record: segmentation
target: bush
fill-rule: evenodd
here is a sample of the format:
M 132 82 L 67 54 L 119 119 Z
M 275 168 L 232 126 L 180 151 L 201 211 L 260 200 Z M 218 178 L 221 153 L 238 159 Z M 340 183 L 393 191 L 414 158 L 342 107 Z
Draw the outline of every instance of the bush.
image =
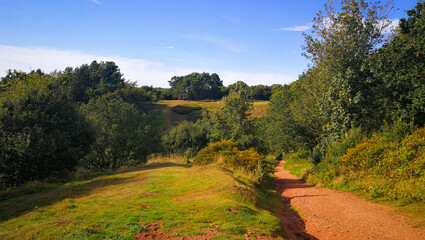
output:
M 353 148 L 349 148 L 344 156 L 329 162 L 329 158 L 325 158 L 317 167 L 315 178 L 321 183 L 329 186 L 353 189 L 360 189 L 368 196 L 372 198 L 379 198 L 385 200 L 401 200 L 402 204 L 406 204 L 415 201 L 425 201 L 425 127 L 417 130 L 407 137 L 402 138 L 400 142 L 398 138 L 394 138 L 394 141 L 389 141 L 380 137 L 365 138 Z
M 271 168 L 269 164 L 265 161 L 265 157 L 257 152 L 252 148 L 242 151 L 238 149 L 237 143 L 227 140 L 211 144 L 205 148 L 198 152 L 194 159 L 194 164 L 199 165 L 203 165 L 216 163 L 222 165 L 227 168 L 234 170 L 242 170 L 242 172 L 251 176 L 253 181 L 257 183 L 262 183 L 267 177 L 269 172 L 271 172 Z
M 207 146 L 208 142 L 207 135 L 207 127 L 202 120 L 194 123 L 187 121 L 183 121 L 169 132 L 162 137 L 162 142 L 165 150 L 167 154 L 174 153 L 181 154 L 186 152 L 190 148 L 195 154 L 201 149 Z
M 14 187 L 27 181 L 44 179 L 53 175 L 57 175 L 66 170 L 74 170 L 80 158 L 85 155 L 92 140 L 92 134 L 87 123 L 78 111 L 75 103 L 71 100 L 70 91 L 59 80 L 47 75 L 35 74 L 26 75 L 26 79 L 17 81 L 10 85 L 5 91 L 0 93 L 0 188 Z
M 227 154 L 232 153 L 233 149 L 237 147 L 237 143 L 233 142 L 229 140 L 224 140 L 219 142 L 213 143 L 209 145 L 205 148 L 199 151 L 197 155 L 195 156 L 194 160 L 194 164 L 199 165 L 204 165 L 211 164 L 217 161 L 219 155 L 225 153 L 223 154 Z
M 88 104 L 83 104 L 80 109 L 92 125 L 96 133 L 96 141 L 92 144 L 90 153 L 81 161 L 82 166 L 88 169 L 97 171 L 98 170 L 116 169 L 122 166 L 136 164 L 145 163 L 148 155 L 156 151 L 159 146 L 159 141 L 157 132 L 152 127 L 148 116 L 139 112 L 134 105 L 127 103 L 120 99 L 112 99 L 110 100 L 105 97 L 100 97 L 95 99 L 90 100 Z

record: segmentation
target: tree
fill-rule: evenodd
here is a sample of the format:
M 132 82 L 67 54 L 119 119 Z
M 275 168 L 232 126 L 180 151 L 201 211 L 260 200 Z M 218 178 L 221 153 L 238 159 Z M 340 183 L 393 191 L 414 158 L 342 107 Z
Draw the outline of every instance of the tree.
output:
M 414 9 L 407 11 L 408 18 L 401 19 L 399 27 L 389 42 L 387 43 L 372 56 L 369 61 L 374 74 L 373 79 L 379 81 L 379 85 L 377 85 L 382 113 L 387 121 L 395 122 L 401 119 L 412 124 L 410 126 L 425 126 L 425 3 L 421 1 L 416 4 Z
M 259 152 L 264 153 L 266 150 L 264 144 L 259 137 L 258 128 L 256 128 L 254 120 L 248 118 L 247 116 L 252 107 L 252 103 L 243 91 L 232 91 L 225 97 L 222 100 L 223 105 L 219 112 L 213 113 L 211 120 L 211 128 L 208 136 L 211 142 L 217 142 L 223 140 L 231 140 L 238 143 L 241 148 L 247 149 L 253 147 Z
M 308 149 L 313 147 L 317 143 L 314 135 L 308 129 L 313 126 L 303 125 L 293 115 L 297 116 L 296 110 L 298 106 L 297 104 L 300 100 L 298 94 L 297 89 L 293 87 L 298 82 L 295 82 L 290 85 L 286 85 L 279 91 L 273 94 L 269 104 L 267 116 L 263 119 L 265 128 L 263 132 L 263 137 L 267 142 L 270 148 L 275 152 L 288 152 L 292 150 Z
M 93 61 L 90 65 L 84 64 L 81 66 L 74 69 L 70 67 L 66 68 L 62 73 L 61 76 L 67 83 L 72 90 L 74 101 L 87 103 L 92 97 L 101 96 L 107 93 L 129 86 L 130 84 L 123 78 L 119 68 L 114 62 L 101 62 Z
M 368 78 L 371 75 L 366 63 L 370 54 L 379 47 L 384 39 L 383 31 L 390 24 L 386 18 L 391 8 L 390 4 L 383 5 L 368 3 L 364 0 L 340 0 L 340 12 L 338 12 L 338 5 L 330 0 L 325 5 L 325 13 L 319 12 L 314 19 L 312 35 L 304 34 L 306 43 L 304 55 L 311 59 L 316 70 L 320 72 L 320 76 L 323 86 L 327 86 L 320 100 L 321 112 L 325 120 L 325 129 L 328 135 L 339 136 L 341 132 L 346 132 L 352 127 L 361 126 L 365 118 L 372 116 L 373 108 L 373 94 L 370 90 Z
M 180 100 L 191 100 L 214 99 L 218 99 L 222 96 L 221 92 L 222 82 L 217 74 L 214 73 L 210 75 L 209 73 L 192 73 L 185 76 L 173 76 L 169 82 L 173 96 Z
M 25 181 L 43 179 L 56 174 L 65 170 L 71 170 L 75 168 L 79 159 L 85 155 L 93 138 L 90 129 L 82 116 L 78 113 L 76 104 L 72 101 L 70 91 L 61 81 L 48 75 L 41 75 L 37 73 L 24 74 L 19 72 L 15 82 L 5 91 L 0 93 L 0 188 L 14 186 L 24 183 Z
M 91 146 L 91 150 L 81 163 L 86 169 L 97 170 L 115 169 L 122 166 L 137 163 L 145 163 L 148 155 L 158 150 L 159 144 L 159 140 L 157 132 L 152 127 L 148 116 L 139 112 L 134 105 L 125 102 L 121 99 L 110 99 L 106 96 L 102 96 L 91 100 L 86 104 L 81 105 L 80 110 L 92 125 L 95 132 L 95 141 Z

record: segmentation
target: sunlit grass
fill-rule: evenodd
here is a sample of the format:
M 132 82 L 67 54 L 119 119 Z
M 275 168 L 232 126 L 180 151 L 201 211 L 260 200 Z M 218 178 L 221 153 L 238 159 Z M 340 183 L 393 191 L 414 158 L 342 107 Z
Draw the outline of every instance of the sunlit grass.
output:
M 220 238 L 237 238 L 244 239 L 247 234 L 254 236 L 270 236 L 274 233 L 282 233 L 280 222 L 266 210 L 256 207 L 271 205 L 267 201 L 276 197 L 272 192 L 260 191 L 247 180 L 243 181 L 243 175 L 236 178 L 232 172 L 217 166 L 194 167 L 181 163 L 178 157 L 171 162 L 164 162 L 158 157 L 150 159 L 150 164 L 135 171 L 98 177 L 91 179 L 63 184 L 38 193 L 14 197 L 0 202 L 0 210 L 3 222 L 0 223 L 0 239 L 106 239 L 134 239 L 134 233 L 146 231 L 146 224 L 158 222 L 162 224 L 161 231 L 173 233 L 175 237 L 182 237 L 193 235 L 202 235 L 213 229 L 217 230 Z

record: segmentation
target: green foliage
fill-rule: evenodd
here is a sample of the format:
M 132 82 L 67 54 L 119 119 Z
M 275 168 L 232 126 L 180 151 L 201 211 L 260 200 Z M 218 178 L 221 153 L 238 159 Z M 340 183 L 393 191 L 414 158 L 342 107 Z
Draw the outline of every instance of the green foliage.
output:
M 31 74 L 19 74 L 12 85 L 8 86 L 7 91 L 0 93 L 0 188 L 15 186 L 31 180 L 43 179 L 66 170 L 72 170 L 76 167 L 78 160 L 84 156 L 92 139 L 92 134 L 83 117 L 78 113 L 76 104 L 71 101 L 69 88 L 64 87 L 63 83 L 50 76 L 33 73 Z M 19 78 L 25 75 L 24 79 Z
M 385 122 L 382 128 L 382 136 L 383 140 L 393 142 L 399 142 L 407 135 L 411 133 L 411 131 L 410 127 L 408 123 L 404 122 L 400 119 L 398 120 L 392 124 L 387 124 L 389 123 Z
M 209 73 L 194 73 L 184 76 L 176 76 L 172 77 L 169 83 L 171 87 L 172 96 L 180 100 L 191 100 L 214 99 L 218 99 L 222 96 L 221 92 L 222 82 L 217 74 L 214 73 L 210 75 Z
M 156 131 L 151 127 L 149 117 L 139 112 L 134 105 L 127 103 L 120 99 L 108 99 L 106 95 L 89 101 L 89 103 L 81 105 L 80 109 L 93 126 L 96 134 L 96 140 L 91 146 L 91 150 L 81 163 L 83 167 L 93 170 L 99 170 L 114 169 L 126 165 L 137 164 L 146 162 L 147 156 L 157 150 L 159 143 Z
M 324 91 L 320 98 L 320 111 L 325 121 L 325 126 L 326 135 L 338 136 L 341 132 L 345 132 L 352 127 L 362 127 L 366 130 L 379 127 L 379 122 L 375 123 L 377 119 L 374 113 L 375 94 L 370 91 L 374 83 L 369 81 L 370 71 L 367 60 L 371 52 L 377 49 L 384 38 L 383 31 L 390 23 L 386 18 L 391 7 L 387 5 L 383 5 L 368 3 L 364 0 L 340 0 L 340 8 L 332 1 L 327 2 L 324 13 L 319 12 L 314 20 L 312 35 L 305 34 L 305 55 L 312 60 L 316 71 L 320 71 L 319 75 Z
M 211 164 L 217 161 L 218 155 L 219 154 L 223 152 L 225 153 L 229 153 L 231 154 L 234 148 L 237 148 L 238 144 L 232 141 L 228 140 L 224 140 L 222 141 L 210 144 L 209 145 L 198 152 L 194 159 L 194 164 L 199 165 L 204 165 Z
M 263 137 L 274 152 L 287 152 L 295 150 L 312 148 L 317 142 L 321 127 L 321 121 L 319 116 L 315 110 L 317 103 L 317 92 L 319 89 L 314 86 L 311 80 L 310 74 L 306 74 L 297 81 L 289 85 L 285 85 L 278 91 L 273 94 L 269 104 L 267 115 L 262 121 L 265 128 L 263 132 Z M 313 89 L 307 91 L 307 89 Z
M 207 135 L 207 127 L 204 121 L 198 121 L 195 123 L 187 121 L 183 121 L 169 132 L 165 134 L 162 138 L 162 142 L 164 146 L 164 150 L 168 153 L 185 153 L 189 149 L 193 149 L 190 151 L 195 151 L 195 153 L 206 146 L 207 146 L 208 142 Z
M 379 97 L 383 114 L 387 121 L 395 121 L 399 119 L 410 123 L 416 127 L 424 126 L 425 122 L 425 23 L 425 2 L 419 1 L 414 9 L 407 11 L 408 18 L 401 19 L 398 31 L 393 36 L 388 42 L 371 57 L 370 64 L 374 74 L 374 80 L 379 82 L 378 89 Z
M 87 103 L 92 97 L 101 96 L 107 93 L 114 92 L 115 90 L 123 88 L 130 85 L 122 76 L 118 66 L 113 62 L 99 62 L 93 61 L 90 65 L 86 64 L 83 65 L 74 69 L 69 67 L 59 74 L 63 81 L 71 88 L 73 99 L 78 102 Z
M 247 115 L 249 115 L 252 107 L 252 102 L 248 100 L 246 95 L 242 90 L 237 92 L 232 92 L 221 100 L 223 104 L 219 112 L 212 114 L 211 119 L 211 124 L 209 134 L 208 136 L 211 142 L 215 142 L 223 140 L 230 140 L 238 143 L 240 147 L 244 149 L 253 148 L 262 153 L 266 152 L 264 144 L 259 137 L 259 129 L 256 125 L 256 119 L 248 119 Z
M 365 138 L 353 147 L 347 149 L 345 155 L 336 154 L 328 156 L 317 166 L 317 170 L 313 178 L 314 182 L 341 189 L 352 189 L 359 190 L 371 198 L 378 198 L 384 200 L 400 200 L 402 204 L 418 201 L 425 201 L 425 127 L 415 131 L 410 135 L 403 138 L 400 143 L 396 137 L 396 141 L 392 141 L 379 137 Z
M 198 152 L 193 161 L 194 165 L 206 165 L 216 163 L 223 165 L 227 168 L 234 169 L 243 169 L 255 174 L 258 181 L 260 181 L 269 173 L 268 164 L 266 164 L 264 156 L 258 153 L 251 148 L 246 150 L 238 150 L 238 144 L 229 140 L 224 140 L 219 142 L 213 143 L 209 145 L 205 148 Z

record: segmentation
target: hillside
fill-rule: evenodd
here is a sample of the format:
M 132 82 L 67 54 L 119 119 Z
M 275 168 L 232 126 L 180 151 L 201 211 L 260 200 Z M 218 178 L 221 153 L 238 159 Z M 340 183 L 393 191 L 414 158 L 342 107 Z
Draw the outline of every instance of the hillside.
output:
M 239 176 L 236 178 L 232 172 L 216 166 L 197 167 L 184 164 L 165 162 L 156 162 L 137 169 L 117 174 L 106 175 L 86 180 L 48 186 L 43 191 L 27 195 L 21 195 L 0 201 L 0 239 L 164 239 L 221 239 L 270 238 L 283 235 L 279 219 L 271 215 L 269 210 L 276 211 L 280 206 L 277 196 L 273 191 L 259 191 L 248 181 Z
M 218 101 L 200 101 L 178 100 L 162 100 L 153 105 L 160 111 L 163 120 L 162 120 L 167 129 L 170 129 L 175 126 L 180 122 L 186 120 L 191 121 L 195 121 L 203 117 L 206 112 L 213 112 L 218 110 L 222 107 L 222 102 Z M 268 101 L 255 101 L 253 104 L 253 109 L 249 116 L 256 117 L 260 117 L 266 115 L 267 105 L 268 107 Z

